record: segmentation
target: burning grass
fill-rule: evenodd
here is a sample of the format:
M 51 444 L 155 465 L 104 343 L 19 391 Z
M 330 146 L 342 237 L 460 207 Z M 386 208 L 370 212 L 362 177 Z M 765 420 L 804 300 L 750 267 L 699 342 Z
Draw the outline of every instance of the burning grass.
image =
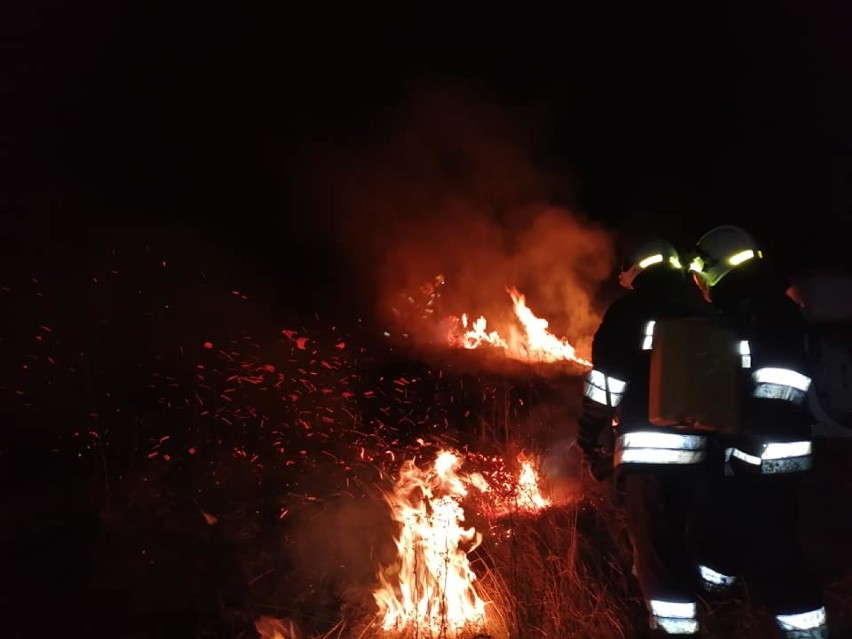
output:
M 8 355 L 0 365 L 0 406 L 8 420 L 3 436 L 8 511 L 15 512 L 4 529 L 16 556 L 7 563 L 9 581 L 17 585 L 9 609 L 36 602 L 66 619 L 66 630 L 103 625 L 102 636 L 150 637 L 180 631 L 181 636 L 262 637 L 266 639 L 436 639 L 444 637 L 634 639 L 645 629 L 645 614 L 630 573 L 629 549 L 620 515 L 605 486 L 586 484 L 579 476 L 572 440 L 582 368 L 571 362 L 531 363 L 505 358 L 505 366 L 492 366 L 500 351 L 449 350 L 427 362 L 358 323 L 344 327 L 313 318 L 271 323 L 249 293 L 185 282 L 190 275 L 145 250 L 143 258 L 114 255 L 82 282 L 39 278 L 3 283 L 0 293 L 17 311 L 15 324 L 4 331 Z M 401 536 L 406 518 L 394 506 L 402 470 L 408 470 L 407 505 L 421 514 L 464 514 L 452 523 L 456 545 L 448 555 L 448 533 L 430 575 L 422 575 L 427 549 L 406 567 L 400 553 L 420 542 Z M 758 637 L 767 624 L 738 603 L 705 605 L 711 638 Z M 454 478 L 427 472 L 442 450 L 459 456 Z M 849 579 L 839 574 L 828 591 L 836 609 L 848 610 Z M 453 556 L 460 580 L 451 591 L 445 558 Z M 396 578 L 404 568 L 412 578 L 407 601 Z M 390 585 L 395 597 L 376 600 L 375 592 Z M 447 600 L 474 611 L 457 617 Z M 91 303 L 84 310 L 76 301 L 84 287 Z M 441 500 L 444 510 L 423 504 L 424 497 Z M 398 612 L 387 629 L 381 629 L 389 611 Z
M 578 355 L 574 346 L 565 338 L 558 337 L 550 331 L 548 320 L 537 316 L 527 304 L 525 296 L 513 286 L 507 289 L 512 301 L 514 314 L 520 327 L 511 326 L 509 332 L 502 336 L 499 332 L 488 327 L 488 322 L 485 315 L 471 321 L 466 314 L 450 317 L 447 339 L 449 345 L 456 348 L 475 349 L 485 346 L 500 349 L 507 357 L 528 363 L 537 363 L 572 362 L 584 367 L 592 366 L 590 361 Z
M 622 513 L 603 484 L 574 484 L 574 498 L 536 508 L 474 507 L 468 491 L 458 491 L 459 499 L 448 510 L 446 500 L 438 499 L 434 509 L 407 499 L 406 515 L 400 515 L 395 540 L 398 563 L 390 559 L 379 573 L 377 589 L 372 591 L 379 610 L 368 602 L 362 589 L 358 603 L 350 602 L 345 615 L 327 631 L 316 630 L 311 638 L 344 637 L 367 639 L 510 639 L 534 637 L 568 639 L 638 639 L 646 635 L 646 611 L 630 571 L 632 560 Z M 706 634 L 710 639 L 739 639 L 775 636 L 773 622 L 746 593 L 743 600 L 701 601 L 701 612 Z M 373 496 L 394 507 L 401 495 L 410 495 L 412 483 L 429 482 L 430 472 L 417 473 L 414 464 L 405 463 L 394 492 Z M 455 475 L 448 481 L 477 484 L 476 472 L 467 477 Z M 471 518 L 459 519 L 464 504 Z M 469 528 L 458 528 L 463 521 Z
M 405 639 L 551 637 L 613 638 L 634 636 L 632 627 L 642 627 L 643 608 L 631 594 L 630 561 L 619 514 L 595 487 L 589 486 L 582 498 L 575 479 L 561 504 L 544 497 L 536 506 L 516 485 L 502 481 L 508 476 L 503 469 L 487 477 L 476 470 L 462 471 L 462 467 L 482 467 L 480 458 L 467 465 L 447 450 L 437 454 L 434 466 L 405 462 L 393 487 L 376 495 L 397 517 L 393 549 L 378 575 L 378 585 L 373 592 L 377 607 L 366 601 L 349 609 L 349 617 L 340 622 L 349 629 L 342 637 Z M 483 490 L 490 484 L 497 490 Z

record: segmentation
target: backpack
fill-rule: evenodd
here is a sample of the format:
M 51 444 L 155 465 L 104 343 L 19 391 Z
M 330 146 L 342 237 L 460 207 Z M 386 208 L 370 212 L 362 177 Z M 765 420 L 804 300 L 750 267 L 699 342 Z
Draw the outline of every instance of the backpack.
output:
M 649 421 L 656 426 L 709 430 L 730 434 L 739 431 L 739 392 L 743 376 L 743 363 L 740 351 L 740 342 L 733 330 L 709 318 L 699 317 L 681 317 L 660 320 L 654 323 L 650 363 L 649 396 Z

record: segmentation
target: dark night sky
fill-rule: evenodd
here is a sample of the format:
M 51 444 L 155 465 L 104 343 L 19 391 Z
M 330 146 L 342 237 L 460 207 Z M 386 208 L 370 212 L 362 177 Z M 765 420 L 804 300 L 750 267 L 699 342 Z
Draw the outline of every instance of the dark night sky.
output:
M 306 159 L 318 144 L 365 145 L 417 85 L 460 85 L 538 124 L 534 162 L 571 182 L 570 204 L 607 225 L 646 222 L 684 242 L 715 223 L 732 221 L 747 225 L 796 269 L 845 261 L 849 236 L 842 233 L 852 205 L 852 137 L 848 26 L 852 10 L 837 2 L 714 3 L 698 9 L 693 3 L 562 3 L 557 10 L 531 6 L 404 4 L 373 7 L 275 4 L 157 3 L 67 3 L 13 0 L 2 9 L 2 124 L 3 181 L 0 244 L 7 257 L 83 252 L 93 228 L 179 226 L 228 246 L 250 269 L 278 278 L 295 269 L 316 274 L 315 287 L 327 288 L 339 280 L 336 258 L 340 240 L 327 238 L 328 212 L 318 211 L 303 189 Z

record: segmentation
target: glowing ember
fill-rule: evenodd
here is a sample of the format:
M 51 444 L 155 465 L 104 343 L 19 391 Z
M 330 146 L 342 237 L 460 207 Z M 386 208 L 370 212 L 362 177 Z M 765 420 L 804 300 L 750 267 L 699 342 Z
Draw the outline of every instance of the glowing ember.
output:
M 395 521 L 402 525 L 396 541 L 399 563 L 379 573 L 379 588 L 374 592 L 383 630 L 401 632 L 407 630 L 417 631 L 418 636 L 446 637 L 467 630 L 474 632 L 485 628 L 486 605 L 476 590 L 476 578 L 467 555 L 480 544 L 482 537 L 474 528 L 463 528 L 464 512 L 460 502 L 467 494 L 466 480 L 457 473 L 461 458 L 454 453 L 445 450 L 440 452 L 431 468 L 422 471 L 410 459 L 404 462 L 393 491 L 385 495 Z
M 484 345 L 504 349 L 508 357 L 524 361 L 545 362 L 570 361 L 586 366 L 592 366 L 590 361 L 577 355 L 574 347 L 564 338 L 558 338 L 548 330 L 549 322 L 545 319 L 537 317 L 527 305 L 524 295 L 514 288 L 507 289 L 512 300 L 514 313 L 521 325 L 523 331 L 512 326 L 506 338 L 495 330 L 488 330 L 486 317 L 481 316 L 471 323 L 467 315 L 451 318 L 453 323 L 447 336 L 450 346 L 471 349 L 475 349 Z

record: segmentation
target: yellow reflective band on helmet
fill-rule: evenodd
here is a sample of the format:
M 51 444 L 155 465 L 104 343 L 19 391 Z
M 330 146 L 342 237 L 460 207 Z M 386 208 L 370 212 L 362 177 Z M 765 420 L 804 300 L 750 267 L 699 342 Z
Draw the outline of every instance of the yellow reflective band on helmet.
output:
M 702 272 L 704 265 L 703 259 L 699 257 L 695 257 L 689 265 L 689 270 L 697 272 Z
M 641 269 L 644 269 L 651 265 L 663 262 L 664 259 L 662 254 L 656 254 L 645 258 L 641 260 L 638 264 Z
M 674 256 L 670 256 L 672 257 L 669 257 L 669 262 L 673 267 L 677 269 L 681 269 L 683 267 L 682 266 L 678 258 Z
M 752 249 L 748 249 L 737 253 L 727 259 L 731 265 L 736 266 L 742 263 L 755 257 L 755 253 Z

